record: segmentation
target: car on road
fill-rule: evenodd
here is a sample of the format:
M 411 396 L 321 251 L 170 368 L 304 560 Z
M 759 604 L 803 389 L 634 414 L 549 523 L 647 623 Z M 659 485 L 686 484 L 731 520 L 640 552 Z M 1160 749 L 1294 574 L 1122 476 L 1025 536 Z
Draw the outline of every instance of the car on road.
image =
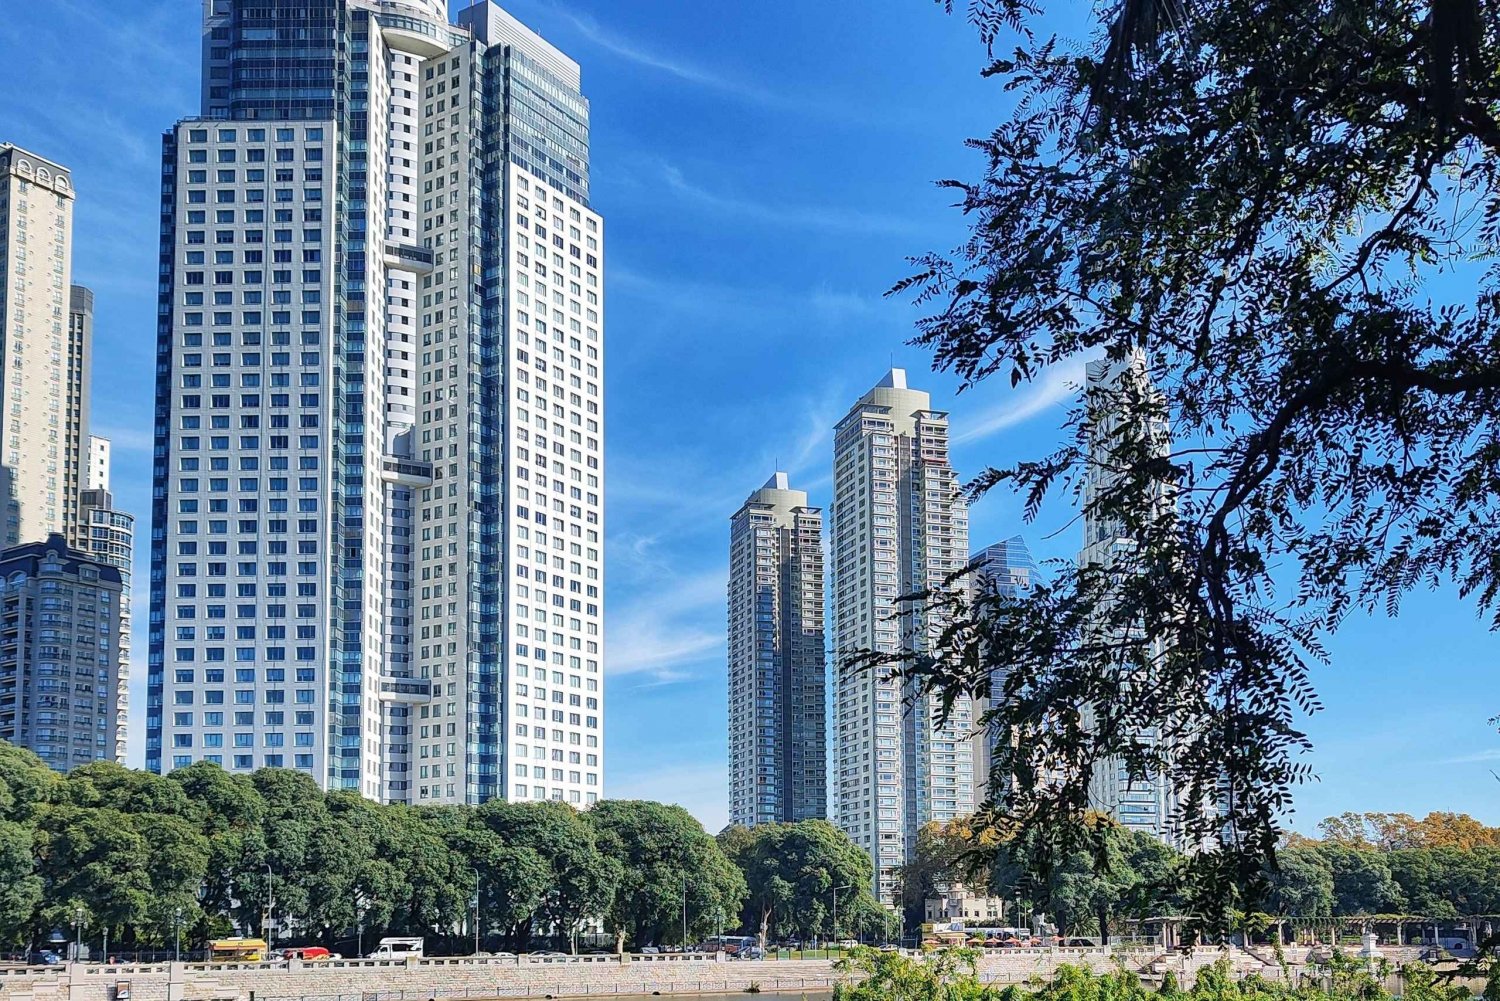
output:
M 28 953 L 26 960 L 27 965 L 40 966 L 60 965 L 63 961 L 57 952 L 50 950 L 39 950 Z
M 644 955 L 656 955 L 660 954 L 660 949 L 653 945 L 648 945 L 641 948 L 640 952 Z

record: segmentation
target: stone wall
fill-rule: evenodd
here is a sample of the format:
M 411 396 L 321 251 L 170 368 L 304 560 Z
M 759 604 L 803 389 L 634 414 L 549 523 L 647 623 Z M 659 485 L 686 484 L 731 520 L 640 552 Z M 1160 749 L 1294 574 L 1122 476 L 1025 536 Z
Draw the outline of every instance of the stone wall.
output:
M 726 961 L 714 955 L 470 959 L 354 960 L 313 963 L 209 964 L 187 963 L 116 967 L 87 963 L 47 968 L 0 969 L 0 1001 L 127 1001 L 167 1001 L 453 1001 L 457 999 L 579 997 L 622 995 L 737 993 L 756 983 L 766 993 L 826 992 L 841 977 L 827 960 Z M 1264 950 L 1201 948 L 1187 952 L 1093 948 L 1012 950 L 988 953 L 980 961 L 980 976 L 987 982 L 1010 983 L 1051 976 L 1061 965 L 1083 966 L 1102 972 L 1124 966 L 1151 981 L 1171 971 L 1184 986 L 1191 984 L 1198 970 L 1228 958 L 1237 975 L 1257 974 L 1279 980 L 1284 974 L 1281 962 Z M 1307 949 L 1289 949 L 1283 954 L 1291 977 L 1299 977 L 1307 958 Z M 1381 949 L 1383 955 L 1397 965 L 1415 959 L 1417 949 Z

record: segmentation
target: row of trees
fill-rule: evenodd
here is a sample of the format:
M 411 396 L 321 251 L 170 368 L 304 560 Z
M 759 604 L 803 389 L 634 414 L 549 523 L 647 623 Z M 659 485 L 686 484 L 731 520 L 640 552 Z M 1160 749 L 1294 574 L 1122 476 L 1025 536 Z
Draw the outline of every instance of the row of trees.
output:
M 350 792 L 323 793 L 306 774 L 269 768 L 244 777 L 203 762 L 162 777 L 101 762 L 58 775 L 27 751 L 0 742 L 0 947 L 20 948 L 78 925 L 86 939 L 117 951 L 171 947 L 179 932 L 186 947 L 237 930 L 259 932 L 273 922 L 279 940 L 351 946 L 358 935 L 405 934 L 445 939 L 451 949 L 480 937 L 487 948 L 527 949 L 543 939 L 566 947 L 579 929 L 600 920 L 619 946 L 676 943 L 735 928 L 749 907 L 775 907 L 777 928 L 812 929 L 800 908 L 841 886 L 839 905 L 854 917 L 870 908 L 869 864 L 845 837 L 823 821 L 788 828 L 787 841 L 801 844 L 798 867 L 775 869 L 766 858 L 774 830 L 726 834 L 723 848 L 681 807 L 638 801 L 604 801 L 586 813 L 552 802 L 416 808 L 378 805 Z
M 1500 832 L 1462 814 L 1434 814 L 1419 822 L 1405 815 L 1347 814 L 1320 824 L 1321 839 L 1288 836 L 1273 868 L 1264 874 L 1265 891 L 1260 899 L 1241 898 L 1242 907 L 1282 917 L 1311 919 L 1384 915 L 1408 915 L 1442 919 L 1500 912 Z M 1129 920 L 1182 914 L 1192 911 L 1184 876 L 1190 860 L 1151 836 L 1129 831 L 1102 816 L 1091 815 L 1091 848 L 1078 847 L 1058 858 L 1054 866 L 1040 872 L 1026 866 L 1035 849 L 1024 842 L 1035 832 L 985 845 L 995 832 L 977 828 L 972 821 L 928 825 L 920 834 L 916 860 L 906 870 L 907 919 L 916 921 L 925 900 L 950 881 L 963 882 L 1009 900 L 1020 897 L 1029 908 L 1047 914 L 1064 934 L 1108 934 Z
M 1089 814 L 1084 821 L 1093 829 L 1098 852 L 1080 846 L 1060 856 L 1052 867 L 1039 871 L 1028 866 L 1034 848 L 1025 842 L 1030 835 L 997 840 L 993 830 L 980 829 L 969 820 L 927 825 L 919 833 L 916 859 L 905 868 L 903 883 L 907 921 L 920 922 L 925 900 L 939 893 L 944 885 L 956 882 L 1007 900 L 1022 900 L 1025 914 L 1044 913 L 1063 935 L 1100 933 L 1106 935 L 1124 919 L 1181 913 L 1180 886 L 1184 857 L 1153 836 L 1130 831 L 1100 814 Z

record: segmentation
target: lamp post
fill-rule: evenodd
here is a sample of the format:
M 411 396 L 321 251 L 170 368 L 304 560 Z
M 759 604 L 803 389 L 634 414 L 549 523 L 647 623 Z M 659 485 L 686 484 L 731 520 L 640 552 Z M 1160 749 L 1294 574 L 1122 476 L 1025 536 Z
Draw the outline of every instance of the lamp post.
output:
M 1022 914 L 1021 895 L 1018 889 L 1016 896 L 1016 925 L 1018 928 L 1023 927 L 1022 922 Z M 1029 922 L 1026 926 L 1029 934 Z
M 837 893 L 843 890 L 849 889 L 853 884 L 847 884 L 840 886 L 835 886 L 832 891 L 832 932 L 831 937 L 835 942 L 838 940 L 837 931 Z
M 682 909 L 682 950 L 684 954 L 687 952 L 688 944 L 687 904 L 688 898 L 688 882 L 686 872 L 683 876 Z
M 74 952 L 73 959 L 75 963 L 81 961 L 81 930 L 84 914 L 82 906 L 75 906 L 74 919 L 75 934 L 74 939 Z
M 176 906 L 174 914 L 174 962 L 180 963 L 180 929 L 183 910 L 181 906 Z
M 474 947 L 474 952 L 477 957 L 480 950 L 480 874 L 476 868 L 475 873 L 476 881 L 473 905 Z
M 357 958 L 363 958 L 362 938 L 363 934 L 363 919 L 365 904 L 365 900 L 361 891 L 356 889 L 354 895 L 355 912 L 357 929 Z
M 274 902 L 271 865 L 268 861 L 265 865 L 267 880 L 267 897 L 265 917 L 265 934 L 268 956 L 273 944 L 272 937 L 272 921 Z

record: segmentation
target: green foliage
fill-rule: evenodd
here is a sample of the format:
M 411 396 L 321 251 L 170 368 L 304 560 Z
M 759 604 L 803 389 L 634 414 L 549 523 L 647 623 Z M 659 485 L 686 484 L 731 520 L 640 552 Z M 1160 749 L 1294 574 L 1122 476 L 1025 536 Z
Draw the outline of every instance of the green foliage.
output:
M 939 649 L 867 657 L 874 670 L 894 668 L 946 706 L 962 693 L 994 697 L 986 723 L 1016 737 L 996 745 L 991 808 L 1003 821 L 1047 835 L 1028 843 L 1042 869 L 1067 858 L 1097 768 L 1167 776 L 1182 792 L 1177 823 L 1187 843 L 1221 845 L 1191 857 L 1189 890 L 1199 911 L 1216 919 L 1262 895 L 1292 788 L 1310 775 L 1299 718 L 1320 708 L 1313 680 L 1325 639 L 1357 609 L 1396 615 L 1410 590 L 1452 582 L 1494 622 L 1500 622 L 1500 449 L 1495 448 L 1500 392 L 1500 0 L 1159 0 L 1094 5 L 1087 30 L 1061 40 L 1035 0 L 979 0 L 963 5 L 985 45 L 975 61 L 1009 97 L 997 127 L 970 143 L 981 158 L 973 180 L 949 181 L 972 228 L 953 252 L 924 255 L 895 291 L 912 293 L 924 310 L 917 339 L 966 385 L 1077 377 L 1087 360 L 1106 359 L 1113 375 L 1081 398 L 1054 453 L 981 473 L 973 494 L 1004 484 L 1022 495 L 1031 518 L 1079 500 L 1121 539 L 1109 562 L 1063 568 L 1020 598 L 971 595 L 967 580 L 912 597 L 949 624 Z M 1170 720 L 1171 740 L 1139 739 Z M 1386 894 L 1375 873 L 1367 897 Z
M 1002 986 L 982 983 L 977 974 L 976 954 L 969 950 L 942 950 L 917 957 L 861 950 L 839 964 L 842 971 L 853 975 L 852 981 L 834 986 L 834 1001 L 1153 1001 L 1392 1001 L 1383 983 L 1390 970 L 1336 953 L 1318 976 L 1308 977 L 1300 988 L 1256 976 L 1236 977 L 1226 959 L 1199 970 L 1190 989 L 1183 989 L 1170 971 L 1154 991 L 1135 974 L 1124 969 L 1100 974 L 1081 967 L 1063 966 L 1049 979 Z M 1469 992 L 1442 980 L 1429 969 L 1420 965 L 1402 969 L 1402 1001 L 1469 1001 Z
M 35 866 L 32 831 L 28 827 L 9 821 L 0 820 L 0 946 L 16 948 L 27 944 L 27 933 L 33 914 L 42 901 L 42 881 Z
M 873 868 L 869 855 L 852 843 L 844 833 L 826 820 L 808 820 L 795 823 L 763 824 L 750 829 L 733 827 L 720 834 L 718 841 L 728 857 L 743 872 L 747 888 L 741 919 L 743 926 L 759 936 L 763 946 L 768 939 L 830 937 L 838 939 L 849 930 L 874 923 L 873 931 L 879 929 L 886 917 L 872 895 Z M 839 930 L 831 929 L 834 888 L 838 888 Z
M 558 801 L 415 808 L 377 804 L 348 791 L 323 793 L 305 773 L 270 769 L 242 777 L 202 762 L 163 777 L 98 762 L 60 776 L 29 753 L 0 742 L 0 947 L 20 950 L 54 928 L 70 928 L 81 914 L 83 936 L 96 942 L 107 933 L 112 949 L 169 948 L 178 929 L 188 950 L 235 930 L 258 934 L 272 916 L 280 942 L 291 939 L 347 948 L 359 928 L 370 941 L 382 934 L 425 935 L 457 948 L 473 941 L 476 888 L 482 939 L 498 935 L 507 949 L 529 949 L 539 936 L 564 947 L 585 919 L 614 914 L 612 925 L 652 941 L 679 927 L 681 876 L 687 875 L 692 935 L 735 928 L 745 894 L 744 877 L 696 822 L 681 808 L 640 802 L 602 803 L 586 814 Z M 827 824 L 802 833 L 818 845 L 834 837 L 835 872 L 869 881 L 869 862 Z
M 1315 847 L 1302 845 L 1282 850 L 1277 857 L 1277 871 L 1271 875 L 1268 905 L 1275 914 L 1311 917 L 1326 917 L 1332 915 L 1335 903 L 1335 878 L 1333 869 L 1321 852 Z
M 638 946 L 683 942 L 682 922 L 685 908 L 689 941 L 714 932 L 721 914 L 726 925 L 732 924 L 746 895 L 745 878 L 702 827 L 683 807 L 643 801 L 607 801 L 598 804 L 585 816 L 598 834 L 600 850 L 620 863 L 619 885 L 605 914 L 607 928 Z

